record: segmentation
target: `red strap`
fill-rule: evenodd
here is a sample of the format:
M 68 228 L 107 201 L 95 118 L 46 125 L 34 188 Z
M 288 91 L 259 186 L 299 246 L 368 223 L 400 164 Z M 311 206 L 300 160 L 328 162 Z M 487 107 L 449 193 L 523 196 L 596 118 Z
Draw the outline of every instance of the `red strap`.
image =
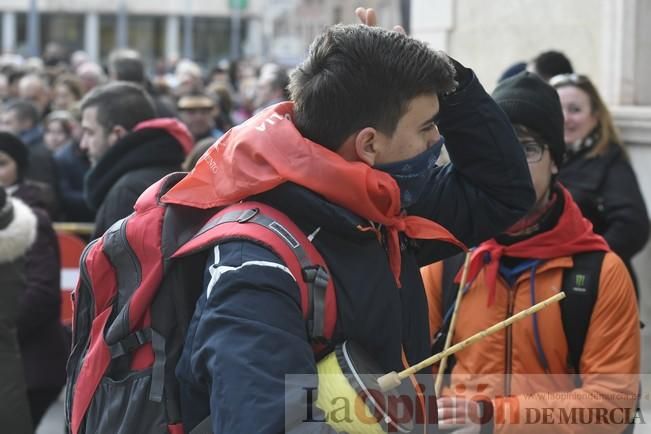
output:
M 303 278 L 303 269 L 294 251 L 285 239 L 276 232 L 258 224 L 250 224 L 246 222 L 224 222 L 200 233 L 174 253 L 173 258 L 185 256 L 209 247 L 219 242 L 231 239 L 245 239 L 265 246 L 270 249 L 280 257 L 292 273 L 300 289 L 301 301 L 301 308 L 304 318 L 308 318 L 310 307 L 308 303 L 308 287 Z M 216 220 L 228 213 L 258 209 L 258 214 L 268 217 L 281 225 L 295 238 L 306 253 L 312 265 L 318 265 L 329 271 L 324 259 L 307 237 L 288 216 L 274 208 L 260 202 L 243 202 L 225 208 L 210 218 L 208 222 Z M 332 276 L 328 281 L 325 299 L 325 316 L 324 337 L 329 340 L 333 336 L 337 315 L 336 298 Z M 316 345 L 314 351 L 319 351 L 323 347 Z

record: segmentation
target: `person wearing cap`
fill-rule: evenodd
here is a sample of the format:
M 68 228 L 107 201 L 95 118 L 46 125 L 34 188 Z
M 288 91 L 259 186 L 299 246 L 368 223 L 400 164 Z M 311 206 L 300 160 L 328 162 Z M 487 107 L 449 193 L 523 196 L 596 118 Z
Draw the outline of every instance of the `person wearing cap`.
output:
M 201 93 L 182 96 L 177 103 L 177 108 L 180 119 L 188 128 L 193 136 L 195 143 L 207 137 L 211 137 L 217 139 L 224 133 L 216 127 L 216 119 L 219 114 L 219 109 L 214 99 L 206 94 Z
M 469 432 L 530 432 L 579 433 L 623 432 L 634 415 L 640 365 L 640 344 L 639 319 L 632 280 L 622 260 L 610 250 L 604 239 L 593 232 L 591 223 L 585 219 L 569 193 L 556 179 L 565 153 L 563 133 L 563 114 L 558 96 L 553 88 L 536 76 L 526 71 L 499 83 L 492 96 L 511 121 L 525 153 L 536 193 L 536 202 L 527 215 L 503 233 L 478 245 L 472 252 L 468 268 L 467 287 L 459 306 L 451 344 L 457 343 L 480 331 L 556 294 L 560 289 L 577 291 L 583 287 L 579 281 L 574 288 L 562 287 L 564 272 L 574 266 L 576 255 L 593 252 L 604 252 L 599 271 L 594 273 L 598 280 L 596 300 L 590 317 L 578 367 L 567 362 L 577 353 L 565 336 L 561 304 L 554 304 L 526 319 L 488 337 L 455 355 L 448 386 L 443 389 L 443 398 L 439 398 L 439 421 L 441 425 Z M 421 269 L 428 298 L 432 342 L 436 344 L 437 330 L 441 330 L 447 313 L 442 303 L 451 292 L 455 298 L 459 282 L 460 260 L 453 267 L 448 259 Z M 593 410 L 615 416 L 598 421 L 583 414 Z M 571 412 L 582 415 L 582 419 L 571 419 Z M 482 418 L 470 417 L 481 410 Z M 594 270 L 585 270 L 584 276 L 590 276 Z

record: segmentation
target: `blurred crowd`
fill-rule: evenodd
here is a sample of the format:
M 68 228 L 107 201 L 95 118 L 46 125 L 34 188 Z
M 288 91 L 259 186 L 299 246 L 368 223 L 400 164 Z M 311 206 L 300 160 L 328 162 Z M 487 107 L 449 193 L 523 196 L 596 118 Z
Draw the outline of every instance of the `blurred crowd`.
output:
M 116 81 L 131 82 L 143 87 L 154 102 L 156 118 L 176 118 L 188 128 L 195 142 L 211 143 L 228 129 L 246 120 L 258 110 L 287 98 L 286 89 L 288 78 L 286 69 L 276 64 L 257 65 L 224 61 L 208 71 L 192 61 L 183 59 L 166 64 L 161 62 L 150 75 L 138 52 L 129 49 L 117 50 L 111 53 L 105 66 L 91 61 L 85 53 L 80 51 L 67 55 L 60 47 L 49 45 L 42 58 L 25 59 L 17 55 L 0 55 L 0 129 L 19 137 L 29 150 L 29 164 L 25 164 L 26 178 L 30 184 L 37 183 L 39 189 L 43 190 L 50 216 L 57 221 L 93 222 L 95 210 L 89 207 L 83 197 L 83 179 L 91 164 L 87 150 L 82 149 L 81 100 L 94 88 Z

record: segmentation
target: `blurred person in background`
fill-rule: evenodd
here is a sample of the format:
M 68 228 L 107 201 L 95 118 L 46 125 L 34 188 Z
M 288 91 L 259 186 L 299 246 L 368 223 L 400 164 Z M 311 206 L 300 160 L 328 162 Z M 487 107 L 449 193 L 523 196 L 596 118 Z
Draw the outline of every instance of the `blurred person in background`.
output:
M 18 300 L 25 287 L 25 254 L 36 238 L 37 222 L 35 215 L 21 200 L 8 197 L 4 188 L 0 186 L 0 356 L 0 418 L 5 432 L 20 434 L 33 434 L 33 429 L 26 389 L 24 369 L 17 334 L 17 325 Z M 4 166 L 0 164 L 0 181 L 3 176 Z
M 49 85 L 44 78 L 36 74 L 29 74 L 20 79 L 18 86 L 19 98 L 31 102 L 37 108 L 39 115 L 39 120 L 41 120 L 50 112 L 50 106 L 51 90 Z
M 152 98 L 155 105 L 156 113 L 157 117 L 174 117 L 176 114 L 173 103 L 165 95 L 159 94 L 158 89 L 153 86 L 146 76 L 145 67 L 140 55 L 137 51 L 130 49 L 117 49 L 110 53 L 108 65 L 109 77 L 110 81 L 124 81 L 129 82 L 143 86 Z
M 22 354 L 30 409 L 34 427 L 38 427 L 39 422 L 51 404 L 56 400 L 62 389 L 66 378 L 65 366 L 68 355 L 63 330 L 60 321 L 61 296 L 60 291 L 60 265 L 58 241 L 41 192 L 36 185 L 25 180 L 25 172 L 28 162 L 28 148 L 18 137 L 6 132 L 0 132 L 0 186 L 5 188 L 8 194 L 20 199 L 28 205 L 37 218 L 37 231 L 35 242 L 27 252 L 25 257 L 26 283 L 18 299 L 17 320 L 18 338 Z
M 19 94 L 18 85 L 21 79 L 25 76 L 25 70 L 21 67 L 23 66 L 19 67 L 15 66 L 9 71 L 7 76 L 8 78 L 8 99 L 10 100 L 19 98 Z
M 0 103 L 3 103 L 8 99 L 9 95 L 9 81 L 7 75 L 4 73 L 0 73 Z
M 557 90 L 563 108 L 565 123 L 564 137 L 568 148 L 568 157 L 560 170 L 559 181 L 568 188 L 586 218 L 590 220 L 594 226 L 594 231 L 604 237 L 613 251 L 622 258 L 635 280 L 635 276 L 631 263 L 631 258 L 643 248 L 649 238 L 649 219 L 646 206 L 634 172 L 623 144 L 616 130 L 610 113 L 596 88 L 587 76 L 574 74 L 562 74 L 552 78 L 549 83 Z
M 256 84 L 254 101 L 253 102 L 256 113 L 269 106 L 289 99 L 289 95 L 287 87 L 289 83 L 289 77 L 286 70 L 278 65 L 274 64 L 265 64 L 261 69 L 259 77 Z
M 70 59 L 70 64 L 72 71 L 77 71 L 77 68 L 84 63 L 91 61 L 90 56 L 85 51 L 81 50 L 76 50 L 71 54 Z
M 236 125 L 240 124 L 250 118 L 255 110 L 254 100 L 256 95 L 256 87 L 258 80 L 258 76 L 256 70 L 252 65 L 242 62 L 236 64 L 236 71 L 235 71 L 237 87 L 236 102 L 232 115 L 233 123 Z
M 179 170 L 185 156 L 194 146 L 192 136 L 185 125 L 175 119 L 157 118 L 153 101 L 141 86 L 125 82 L 113 82 L 96 88 L 82 100 L 82 136 L 80 148 L 87 153 L 91 163 L 91 168 L 85 179 L 84 193 L 87 202 L 96 213 L 94 238 L 101 236 L 114 222 L 130 214 L 137 199 L 150 185 L 169 173 Z
M 62 110 L 58 110 L 50 113 L 46 118 L 44 124 L 44 144 L 55 156 L 58 151 L 72 140 L 73 128 L 72 124 L 73 120 L 72 116 L 69 112 Z
M 183 59 L 176 65 L 174 77 L 174 93 L 179 98 L 185 95 L 193 93 L 193 92 L 202 91 L 204 86 L 201 67 L 196 63 L 187 59 Z
M 93 222 L 94 214 L 86 203 L 83 190 L 84 178 L 90 167 L 89 160 L 79 147 L 79 143 L 75 136 L 75 130 L 79 129 L 78 121 L 68 111 L 53 111 L 45 120 L 45 143 L 52 150 L 58 176 L 58 189 L 62 212 L 60 219 L 64 221 L 85 222 Z
M 216 120 L 220 110 L 215 97 L 211 96 L 206 93 L 193 93 L 179 98 L 177 105 L 180 120 L 186 125 L 193 136 L 195 143 L 207 137 L 215 139 L 223 135 L 223 131 L 216 127 Z
M 543 80 L 547 81 L 554 76 L 561 74 L 572 73 L 574 72 L 571 62 L 564 53 L 554 50 L 549 50 L 541 53 L 531 60 L 527 66 L 527 70 L 540 76 Z
M 19 137 L 28 146 L 30 162 L 28 170 L 26 174 L 26 178 L 41 182 L 50 186 L 55 190 L 57 182 L 57 177 L 55 165 L 50 151 L 45 147 L 43 137 L 43 130 L 37 108 L 30 102 L 23 100 L 14 100 L 3 107 L 0 111 L 0 130 L 9 132 Z
M 145 68 L 139 53 L 137 51 L 130 49 L 116 49 L 109 54 L 108 65 L 108 76 L 110 81 L 126 81 L 142 85 L 145 81 Z
M 218 112 L 215 120 L 217 129 L 226 132 L 235 125 L 232 118 L 232 112 L 234 108 L 233 93 L 228 87 L 218 83 L 213 83 L 207 88 L 208 92 L 217 96 Z
M 513 76 L 514 76 L 523 71 L 527 68 L 527 63 L 521 61 L 512 64 L 503 71 L 498 79 L 498 84 L 503 81 Z
M 81 81 L 76 76 L 68 74 L 57 76 L 53 88 L 52 110 L 74 110 L 82 97 L 82 88 Z
M 214 139 L 210 137 L 205 138 L 200 140 L 196 143 L 194 147 L 187 156 L 182 165 L 182 171 L 190 172 L 196 165 L 199 160 L 211 146 L 215 143 Z
M 82 91 L 84 95 L 94 88 L 104 83 L 106 79 L 104 72 L 99 64 L 92 62 L 84 62 L 77 67 L 75 74 L 79 77 L 82 87 Z

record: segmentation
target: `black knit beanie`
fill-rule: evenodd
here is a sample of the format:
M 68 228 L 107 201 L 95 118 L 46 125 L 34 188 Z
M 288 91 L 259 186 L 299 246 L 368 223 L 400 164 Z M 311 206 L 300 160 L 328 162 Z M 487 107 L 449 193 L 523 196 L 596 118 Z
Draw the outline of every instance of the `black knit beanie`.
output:
M 15 162 L 17 167 L 17 176 L 18 180 L 22 180 L 26 172 L 28 166 L 29 156 L 29 151 L 27 147 L 21 139 L 10 133 L 6 132 L 0 132 L 0 151 L 7 153 Z
M 524 71 L 499 83 L 492 95 L 493 98 L 509 118 L 512 124 L 519 124 L 524 126 L 541 136 L 549 147 L 551 156 L 558 167 L 562 164 L 566 149 L 564 138 L 564 116 L 558 95 L 555 89 L 536 75 Z

